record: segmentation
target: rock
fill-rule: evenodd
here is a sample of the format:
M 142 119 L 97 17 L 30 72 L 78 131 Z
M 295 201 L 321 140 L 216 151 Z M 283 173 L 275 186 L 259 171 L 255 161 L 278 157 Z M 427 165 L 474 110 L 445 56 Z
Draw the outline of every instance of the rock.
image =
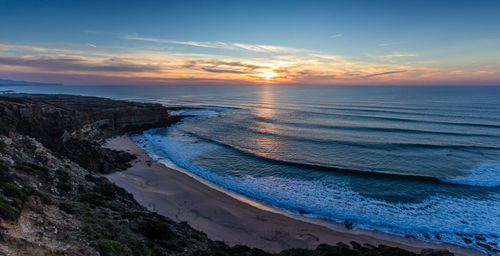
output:
M 352 223 L 351 223 L 347 220 L 344 221 L 344 225 L 347 229 L 351 230 L 352 228 Z
M 363 246 L 369 249 L 375 249 L 376 247 L 370 244 L 366 243 L 364 243 Z
M 362 246 L 358 243 L 354 241 L 352 241 L 349 243 L 353 246 L 351 247 L 356 250 L 362 248 Z
M 68 132 L 67 130 L 64 130 L 62 137 L 62 142 L 65 143 L 71 138 L 71 136 Z

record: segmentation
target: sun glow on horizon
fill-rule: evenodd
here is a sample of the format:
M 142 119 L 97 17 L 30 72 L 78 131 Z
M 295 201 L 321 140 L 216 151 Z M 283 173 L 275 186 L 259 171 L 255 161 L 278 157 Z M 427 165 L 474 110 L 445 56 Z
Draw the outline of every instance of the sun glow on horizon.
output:
M 273 79 L 277 77 L 278 76 L 272 69 L 264 68 L 262 69 L 258 69 L 255 71 L 260 72 L 255 76 L 262 79 L 263 79 L 265 83 L 272 83 Z

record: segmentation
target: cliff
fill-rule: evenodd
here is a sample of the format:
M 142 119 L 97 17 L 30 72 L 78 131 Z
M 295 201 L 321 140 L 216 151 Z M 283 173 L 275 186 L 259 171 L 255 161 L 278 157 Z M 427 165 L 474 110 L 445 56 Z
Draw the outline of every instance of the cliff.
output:
M 104 173 L 119 169 L 123 170 L 128 167 L 127 162 L 134 157 L 126 153 L 114 151 L 100 147 L 99 140 L 106 137 L 127 132 L 137 132 L 156 127 L 162 127 L 178 121 L 181 117 L 175 116 L 170 116 L 167 109 L 158 104 L 150 104 L 122 101 L 116 101 L 103 98 L 67 95 L 19 94 L 13 94 L 8 97 L 0 97 L 0 114 L 2 118 L 0 125 L 0 132 L 5 134 L 12 131 L 35 138 L 51 150 L 69 158 L 83 167 L 93 172 Z
M 163 127 L 179 121 L 182 117 L 170 115 L 167 108 L 154 104 L 117 101 L 101 98 L 64 95 L 34 95 L 18 94 L 0 98 L 0 255 L 271 255 L 263 251 L 242 246 L 230 247 L 221 242 L 211 241 L 205 234 L 195 230 L 186 223 L 177 223 L 160 215 L 150 212 L 136 202 L 129 193 L 95 174 L 125 169 L 133 156 L 127 153 L 102 148 L 100 143 L 104 138 L 125 133 L 132 133 L 156 127 Z M 320 245 L 315 251 L 296 249 L 284 251 L 278 255 L 416 255 L 401 249 L 383 246 L 375 247 L 353 243 L 350 247 L 344 244 L 330 245 Z M 451 255 L 446 252 L 427 251 L 424 255 Z

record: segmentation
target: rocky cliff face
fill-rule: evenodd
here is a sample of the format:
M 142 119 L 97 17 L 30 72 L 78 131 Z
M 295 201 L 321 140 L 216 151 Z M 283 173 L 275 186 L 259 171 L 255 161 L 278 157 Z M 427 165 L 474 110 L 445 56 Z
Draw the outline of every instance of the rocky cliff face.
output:
M 20 101 L 17 105 L 21 119 L 29 122 L 31 121 L 39 123 L 43 126 L 49 125 L 56 129 L 53 131 L 60 134 L 66 129 L 72 136 L 88 138 L 97 135 L 92 132 L 100 132 L 108 134 L 118 134 L 126 132 L 139 132 L 151 128 L 165 126 L 169 124 L 176 118 L 169 115 L 168 109 L 158 104 L 113 100 L 105 98 L 83 96 L 65 95 L 21 94 L 12 94 L 3 100 Z M 32 131 L 34 127 L 28 127 L 22 124 L 18 128 L 26 129 Z
M 0 133 L 7 134 L 13 131 L 35 138 L 51 150 L 67 157 L 84 167 L 94 172 L 105 173 L 118 169 L 126 169 L 133 156 L 125 152 L 119 152 L 103 148 L 97 143 L 101 139 L 110 136 L 127 132 L 137 132 L 156 127 L 164 127 L 180 120 L 179 116 L 169 116 L 168 109 L 158 104 L 153 104 L 111 100 L 103 98 L 66 95 L 17 94 L 13 94 L 8 97 L 0 97 Z
M 98 98 L 61 95 L 13 95 L 9 97 L 0 97 L 0 255 L 223 255 L 272 255 L 263 251 L 242 246 L 229 247 L 223 243 L 209 240 L 206 235 L 193 229 L 186 223 L 176 223 L 160 215 L 150 212 L 136 202 L 130 194 L 101 177 L 94 176 L 95 172 L 107 172 L 126 167 L 126 163 L 133 157 L 127 153 L 103 149 L 98 142 L 103 138 L 127 132 L 138 132 L 144 129 L 165 126 L 177 121 L 181 118 L 169 116 L 167 109 L 155 104 L 135 103 Z M 315 250 L 294 249 L 281 252 L 280 255 L 416 255 L 401 249 L 382 246 L 377 248 L 353 243 L 351 248 L 345 244 L 321 245 Z M 422 255 L 452 255 L 446 252 L 427 251 Z

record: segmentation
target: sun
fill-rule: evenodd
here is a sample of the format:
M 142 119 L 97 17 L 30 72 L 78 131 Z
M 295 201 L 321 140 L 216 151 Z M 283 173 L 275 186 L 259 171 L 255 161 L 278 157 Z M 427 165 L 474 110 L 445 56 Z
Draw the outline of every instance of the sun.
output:
M 279 75 L 275 74 L 272 69 L 258 69 L 255 71 L 259 72 L 256 76 L 263 79 L 266 83 L 271 83 L 273 79 L 274 78 Z

